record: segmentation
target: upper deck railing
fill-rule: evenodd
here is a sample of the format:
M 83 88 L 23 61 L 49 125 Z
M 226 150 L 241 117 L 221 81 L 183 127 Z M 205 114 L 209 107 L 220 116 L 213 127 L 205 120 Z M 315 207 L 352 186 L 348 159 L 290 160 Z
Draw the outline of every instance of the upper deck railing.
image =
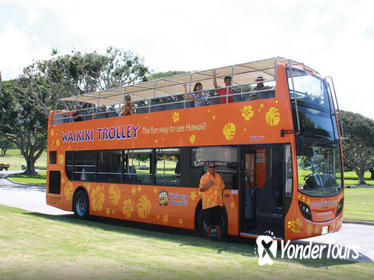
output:
M 82 120 L 86 120 L 110 117 L 119 116 L 126 95 L 130 95 L 137 114 L 160 111 L 186 108 L 194 106 L 193 102 L 187 98 L 184 92 L 184 85 L 187 85 L 187 95 L 193 94 L 193 85 L 198 82 L 202 84 L 203 90 L 207 97 L 202 100 L 208 105 L 227 103 L 229 97 L 226 97 L 226 103 L 221 101 L 222 96 L 218 96 L 215 88 L 212 88 L 213 71 L 216 73 L 217 81 L 223 87 L 223 79 L 226 75 L 231 77 L 232 98 L 233 102 L 273 97 L 275 93 L 275 87 L 276 71 L 277 65 L 282 64 L 306 70 L 318 74 L 317 72 L 301 63 L 287 59 L 278 57 L 269 59 L 240 64 L 208 70 L 178 75 L 121 87 L 98 92 L 94 92 L 60 99 L 58 102 L 64 102 L 66 107 L 66 102 L 72 102 L 70 108 L 74 107 L 73 111 L 64 111 L 54 114 L 53 124 L 70 122 L 73 121 L 73 112 L 79 111 L 82 116 Z M 258 83 L 256 80 L 260 75 L 263 79 L 262 83 L 266 86 L 263 90 L 254 90 L 254 85 Z M 84 104 L 83 109 L 77 110 L 76 104 Z

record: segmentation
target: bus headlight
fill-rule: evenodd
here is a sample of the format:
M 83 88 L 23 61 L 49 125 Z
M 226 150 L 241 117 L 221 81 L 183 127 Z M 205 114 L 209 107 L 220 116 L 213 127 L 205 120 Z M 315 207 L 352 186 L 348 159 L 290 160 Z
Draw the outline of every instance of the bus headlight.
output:
M 344 200 L 345 199 L 341 199 L 337 206 L 336 216 L 338 216 L 341 212 L 343 208 Z
M 300 211 L 304 217 L 305 218 L 308 220 L 312 221 L 312 216 L 311 211 L 309 207 L 309 206 L 304 203 L 300 201 L 298 202 Z

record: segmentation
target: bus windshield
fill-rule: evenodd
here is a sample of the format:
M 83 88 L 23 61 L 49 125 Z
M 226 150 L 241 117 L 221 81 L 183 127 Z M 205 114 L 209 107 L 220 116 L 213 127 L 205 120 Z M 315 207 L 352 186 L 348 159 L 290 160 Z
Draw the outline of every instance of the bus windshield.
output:
M 308 137 L 322 139 L 327 139 L 333 141 L 338 139 L 335 117 L 333 113 L 334 109 L 330 98 L 329 97 L 328 87 L 325 81 L 313 74 L 297 69 L 288 68 L 287 71 L 289 91 L 294 117 L 294 123 L 295 127 L 298 127 L 296 114 L 297 114 L 300 126 L 300 132 L 303 136 Z M 296 112 L 296 102 L 298 110 Z
M 336 147 L 326 147 L 316 146 L 309 144 L 305 144 L 301 155 L 297 155 L 298 173 L 298 190 L 303 193 L 310 196 L 324 197 L 325 196 L 333 196 L 338 194 L 342 191 L 341 176 L 341 158 L 339 149 Z
M 301 70 L 288 68 L 287 70 L 288 82 L 291 101 L 297 99 L 298 105 L 302 105 L 308 107 L 320 110 L 327 112 L 330 112 L 328 93 L 327 87 L 325 81 L 318 77 L 314 75 Z

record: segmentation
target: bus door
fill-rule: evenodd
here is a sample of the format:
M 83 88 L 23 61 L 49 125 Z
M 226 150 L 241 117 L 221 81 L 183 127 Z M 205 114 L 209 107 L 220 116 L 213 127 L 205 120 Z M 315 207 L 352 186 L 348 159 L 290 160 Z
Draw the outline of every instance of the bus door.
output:
M 246 149 L 243 154 L 242 159 L 242 165 L 243 175 L 241 185 L 242 186 L 241 190 L 242 206 L 243 204 L 242 211 L 243 222 L 242 225 L 242 230 L 247 230 L 255 226 L 256 210 L 255 200 L 256 178 L 256 150 Z

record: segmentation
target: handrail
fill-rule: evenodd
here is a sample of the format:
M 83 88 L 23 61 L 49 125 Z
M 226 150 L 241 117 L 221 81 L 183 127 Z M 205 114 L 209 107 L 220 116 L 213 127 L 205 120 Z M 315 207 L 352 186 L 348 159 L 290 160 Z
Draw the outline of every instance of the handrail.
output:
M 327 76 L 326 78 L 325 76 L 326 82 L 328 78 L 331 82 L 332 88 L 333 89 L 332 91 L 334 95 L 334 100 L 335 102 L 332 102 L 335 104 L 336 103 L 336 110 L 338 118 L 340 133 L 341 137 L 344 138 L 343 124 L 340 117 L 340 110 L 337 97 L 335 88 L 333 78 L 331 76 Z M 331 93 L 331 89 L 329 81 L 328 83 Z
M 297 129 L 298 129 L 296 133 L 295 133 L 296 135 L 300 133 L 300 125 L 298 109 L 297 100 L 295 92 L 295 89 L 293 77 L 292 67 L 290 66 L 289 68 L 290 72 L 292 88 L 293 95 L 295 102 L 296 117 L 297 121 Z
M 97 118 L 105 113 L 105 114 L 109 114 L 114 113 L 119 117 L 121 113 L 121 104 L 116 104 L 119 106 L 114 110 L 102 111 L 97 111 L 95 107 L 85 108 L 79 110 L 71 111 L 66 111 L 54 115 L 54 119 L 53 123 L 57 124 L 55 121 L 55 117 L 64 122 L 64 120 L 69 120 L 69 122 L 72 122 L 72 114 L 77 111 L 81 112 L 82 116 L 84 120 Z M 161 107 L 169 105 L 176 105 L 180 104 L 182 108 L 177 108 L 161 109 L 164 110 L 169 110 L 186 108 L 187 103 L 190 101 L 185 98 L 184 93 L 181 93 L 177 95 L 168 96 L 175 99 L 171 101 L 156 103 L 151 102 L 159 98 L 139 101 L 130 103 L 137 105 L 138 102 L 146 102 L 141 106 L 136 106 L 136 112 L 146 109 L 148 109 L 141 113 L 147 113 L 152 112 L 152 108 Z M 250 90 L 243 91 L 243 87 L 252 85 L 257 83 L 255 81 L 250 83 L 238 84 L 230 86 L 233 90 L 232 94 L 228 95 L 228 90 L 226 93 L 226 103 L 228 103 L 228 97 L 240 97 L 239 100 L 234 100 L 234 102 L 245 101 L 257 99 L 262 92 L 267 92 L 274 91 L 274 88 L 254 91 L 250 89 Z M 217 95 L 219 94 L 214 94 L 202 99 L 207 101 L 220 99 L 224 96 Z M 216 89 L 212 88 L 202 90 L 202 92 L 206 92 L 209 94 Z M 275 82 L 275 80 L 268 80 L 264 83 L 271 83 Z M 235 92 L 235 90 L 240 88 L 240 92 Z M 177 98 L 183 96 L 183 99 L 179 99 Z M 111 116 L 107 116 L 106 118 Z M 192 92 L 188 93 L 191 94 Z

